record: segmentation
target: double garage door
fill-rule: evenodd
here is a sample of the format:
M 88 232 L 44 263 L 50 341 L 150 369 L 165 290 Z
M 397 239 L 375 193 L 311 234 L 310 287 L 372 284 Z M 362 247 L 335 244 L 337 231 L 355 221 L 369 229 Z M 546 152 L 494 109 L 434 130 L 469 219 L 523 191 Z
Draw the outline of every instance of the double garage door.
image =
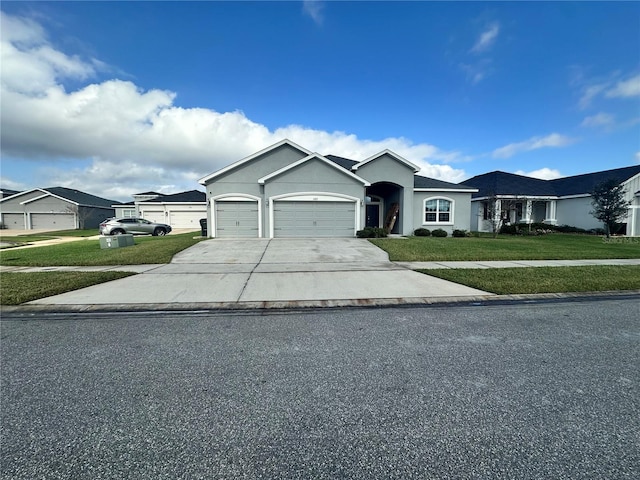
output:
M 282 200 L 274 202 L 274 237 L 354 237 L 356 212 L 355 202 L 321 201 L 286 201 Z
M 302 201 L 274 200 L 273 205 L 273 236 L 282 238 L 291 237 L 353 237 L 356 223 L 356 203 L 350 201 L 346 202 L 336 201 Z M 230 201 L 217 201 L 216 206 L 216 237 L 259 237 L 258 202 Z

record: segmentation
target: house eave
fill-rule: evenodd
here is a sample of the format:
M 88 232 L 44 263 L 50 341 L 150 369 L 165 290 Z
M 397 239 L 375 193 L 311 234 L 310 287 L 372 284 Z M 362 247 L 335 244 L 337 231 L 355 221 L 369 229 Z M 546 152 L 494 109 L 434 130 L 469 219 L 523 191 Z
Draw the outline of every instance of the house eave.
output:
M 353 173 L 341 167 L 328 159 L 317 153 L 313 153 L 308 156 L 271 173 L 259 179 L 258 180 L 258 184 L 263 185 L 268 181 L 274 178 L 311 160 L 317 159 L 339 172 L 361 183 L 366 187 L 370 186 L 369 182 Z
M 446 188 L 414 188 L 414 192 L 440 192 L 463 193 L 470 193 L 468 194 L 476 193 L 480 190 L 476 189 L 466 189 Z
M 288 139 L 284 139 L 274 144 L 269 146 L 251 155 L 229 165 L 198 180 L 199 184 L 206 185 L 211 180 L 240 166 L 285 144 L 290 146 L 308 155 L 312 155 L 312 152 L 300 146 Z
M 487 196 L 475 197 L 471 199 L 472 202 L 479 201 L 484 201 L 489 200 L 493 198 L 503 200 L 501 199 L 510 200 L 537 200 L 542 201 L 553 200 L 557 200 L 561 198 L 561 197 L 550 195 L 512 195 L 503 195 Z
M 412 169 L 416 173 L 420 171 L 419 167 L 392 151 L 388 149 L 386 149 L 352 166 L 350 170 L 357 171 L 361 167 L 385 155 L 389 155 L 390 156 L 397 161 Z
M 19 203 L 22 205 L 25 205 L 33 202 L 38 201 L 44 198 L 51 197 L 58 199 L 76 206 L 85 206 L 87 205 L 82 205 L 76 202 L 71 200 L 49 192 L 45 190 L 37 189 L 38 190 L 44 192 L 44 194 L 37 197 L 32 198 Z

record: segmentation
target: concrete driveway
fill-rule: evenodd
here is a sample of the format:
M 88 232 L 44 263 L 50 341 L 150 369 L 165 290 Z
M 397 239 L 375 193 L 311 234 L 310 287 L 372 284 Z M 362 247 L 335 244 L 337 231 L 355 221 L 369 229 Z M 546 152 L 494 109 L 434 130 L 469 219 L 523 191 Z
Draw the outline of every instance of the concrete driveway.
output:
M 386 253 L 364 239 L 215 239 L 201 242 L 175 256 L 171 264 L 152 267 L 139 275 L 31 302 L 32 305 L 66 305 L 84 309 L 94 307 L 123 307 L 210 308 L 249 308 L 272 307 L 422 303 L 454 298 L 465 299 L 485 297 L 488 293 L 417 273 L 389 261 Z

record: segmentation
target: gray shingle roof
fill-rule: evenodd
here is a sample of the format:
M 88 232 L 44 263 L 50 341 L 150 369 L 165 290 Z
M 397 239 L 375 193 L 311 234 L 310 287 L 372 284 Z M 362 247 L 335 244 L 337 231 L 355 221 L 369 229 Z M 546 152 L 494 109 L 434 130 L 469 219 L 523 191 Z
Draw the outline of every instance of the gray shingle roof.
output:
M 350 171 L 351 171 L 351 168 L 359 162 L 341 157 L 333 155 L 325 155 L 324 157 L 332 161 L 338 165 Z
M 41 189 L 52 194 L 70 201 L 76 203 L 81 206 L 105 207 L 109 208 L 113 205 L 120 204 L 120 202 L 103 198 L 77 190 L 63 187 L 50 187 Z
M 627 167 L 616 169 L 608 170 L 587 174 L 573 176 L 556 179 L 551 181 L 558 196 L 564 196 L 591 193 L 598 184 L 608 180 L 613 179 L 619 184 L 640 173 L 640 165 Z
M 550 180 L 542 180 L 500 171 L 496 171 L 476 176 L 462 183 L 479 189 L 478 193 L 473 194 L 473 198 L 495 195 L 557 196 L 564 196 L 589 194 L 597 184 L 612 178 L 621 183 L 640 173 L 640 165 L 633 166 Z
M 480 191 L 473 194 L 473 197 L 482 197 L 496 195 L 518 195 L 541 196 L 555 196 L 556 194 L 552 186 L 548 181 L 500 171 L 495 171 L 473 177 L 461 183 L 464 185 L 476 188 Z
M 419 189 L 446 189 L 467 190 L 472 191 L 476 188 L 465 185 L 457 184 L 418 175 L 414 175 L 414 188 Z
M 418 175 L 414 175 L 414 188 L 445 189 L 467 189 L 471 190 L 474 188 L 463 185 L 456 184 Z M 350 171 L 352 167 L 360 162 L 341 157 L 334 155 L 325 155 L 324 157 L 332 161 L 338 165 Z
M 144 201 L 151 203 L 174 203 L 195 202 L 199 202 L 206 203 L 206 193 L 198 190 L 189 191 L 166 195 L 162 194 L 155 198 Z

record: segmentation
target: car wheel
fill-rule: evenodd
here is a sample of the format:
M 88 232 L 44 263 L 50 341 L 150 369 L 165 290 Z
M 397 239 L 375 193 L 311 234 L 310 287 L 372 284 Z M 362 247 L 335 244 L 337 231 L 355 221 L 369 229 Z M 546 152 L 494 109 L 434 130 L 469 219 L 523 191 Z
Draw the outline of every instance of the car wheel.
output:
M 125 233 L 124 230 L 118 229 L 116 229 L 111 232 L 111 235 L 120 235 Z
M 153 231 L 153 236 L 165 236 L 166 234 L 166 230 L 161 228 L 156 228 L 154 232 Z

